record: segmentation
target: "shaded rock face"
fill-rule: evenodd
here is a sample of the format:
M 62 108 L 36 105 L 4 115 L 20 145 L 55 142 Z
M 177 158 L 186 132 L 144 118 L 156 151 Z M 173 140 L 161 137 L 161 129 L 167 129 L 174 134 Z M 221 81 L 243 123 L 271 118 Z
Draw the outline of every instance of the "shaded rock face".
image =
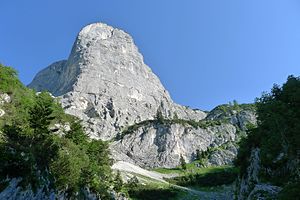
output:
M 78 35 L 73 47 L 70 55 L 67 61 L 60 61 L 53 64 L 41 71 L 28 86 L 38 91 L 47 90 L 56 96 L 60 96 L 63 107 L 67 113 L 77 116 L 82 119 L 87 130 L 91 137 L 107 140 L 112 139 L 121 130 L 125 127 L 141 121 L 154 118 L 159 110 L 164 117 L 173 117 L 175 113 L 178 117 L 186 119 L 202 119 L 206 116 L 205 112 L 192 110 L 173 103 L 172 99 L 157 77 L 148 66 L 144 64 L 142 56 L 135 45 L 131 36 L 123 31 L 101 23 L 97 23 L 86 26 L 82 29 Z
M 283 189 L 280 187 L 276 186 L 265 183 L 261 183 L 259 175 L 261 169 L 260 156 L 260 149 L 258 148 L 254 148 L 256 149 L 252 149 L 250 159 L 250 164 L 248 167 L 246 172 L 243 176 L 238 179 L 236 191 L 238 200 L 246 200 L 259 199 L 263 200 L 272 199 L 277 199 L 278 193 Z

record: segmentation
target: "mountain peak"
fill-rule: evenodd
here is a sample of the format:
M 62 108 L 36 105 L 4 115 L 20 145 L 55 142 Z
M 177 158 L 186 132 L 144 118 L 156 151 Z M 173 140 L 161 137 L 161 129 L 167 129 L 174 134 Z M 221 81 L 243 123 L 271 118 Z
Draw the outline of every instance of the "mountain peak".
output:
M 95 23 L 85 26 L 79 33 L 74 44 L 70 55 L 67 61 L 55 63 L 56 66 L 51 65 L 37 75 L 29 86 L 38 90 L 47 90 L 56 96 L 61 96 L 62 103 L 67 113 L 75 115 L 83 120 L 92 137 L 104 139 L 110 139 L 116 136 L 116 134 L 127 126 L 138 122 L 155 118 L 159 110 L 164 117 L 172 117 L 176 115 L 181 118 L 189 119 L 193 118 L 199 120 L 205 117 L 205 113 L 201 111 L 195 111 L 178 105 L 173 102 L 168 92 L 161 83 L 159 79 L 143 61 L 143 57 L 136 46 L 131 36 L 123 31 L 102 23 Z
M 88 36 L 92 38 L 96 38 L 107 39 L 107 38 L 112 36 L 114 29 L 114 28 L 104 23 L 96 22 L 98 23 L 93 23 L 86 26 L 82 28 L 80 32 L 79 31 L 79 36 Z

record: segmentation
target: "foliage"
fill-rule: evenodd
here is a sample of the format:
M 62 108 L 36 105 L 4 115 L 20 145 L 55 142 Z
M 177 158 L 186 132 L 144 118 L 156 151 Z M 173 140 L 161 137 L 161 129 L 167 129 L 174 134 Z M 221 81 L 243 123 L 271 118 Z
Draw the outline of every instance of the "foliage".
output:
M 16 70 L 10 67 L 4 66 L 1 63 L 0 65 L 0 93 L 7 93 L 12 94 L 16 88 L 17 89 L 22 88 L 23 86 L 20 81 L 19 81 L 17 77 L 17 73 Z
M 50 170 L 55 178 L 55 184 L 57 189 L 61 191 L 66 191 L 66 193 L 70 195 L 74 194 L 80 190 L 81 176 L 84 169 L 88 167 L 89 163 L 89 157 L 75 144 L 71 141 L 64 138 L 61 142 L 61 146 L 58 153 L 58 157 L 55 158 L 53 162 L 50 163 Z
M 214 108 L 212 112 L 217 111 L 215 110 L 219 110 L 225 114 L 231 114 L 235 111 L 239 112 L 243 110 L 256 111 L 256 105 L 254 104 L 240 104 L 235 100 L 232 101 L 234 102 L 230 102 L 227 104 L 220 105 L 215 108 Z
M 245 173 L 246 168 L 249 163 L 249 159 L 251 150 L 256 147 L 260 147 L 260 155 L 262 167 L 261 175 L 262 175 L 265 181 L 269 181 L 275 184 L 283 185 L 291 180 L 296 181 L 300 178 L 295 174 L 299 165 L 292 167 L 288 167 L 289 163 L 296 159 L 299 153 L 300 145 L 300 137 L 299 133 L 300 127 L 300 78 L 289 76 L 286 83 L 281 87 L 275 84 L 270 93 L 264 93 L 261 98 L 257 98 L 256 103 L 258 119 L 258 126 L 248 131 L 248 136 L 241 141 L 240 148 L 235 164 L 240 167 L 242 174 Z
M 80 121 L 72 121 L 70 127 L 70 131 L 65 134 L 65 137 L 69 139 L 77 145 L 81 145 L 84 146 L 86 145 L 88 140 L 88 136 L 86 134 L 83 130 L 82 125 L 81 126 Z
M 0 65 L 0 92 L 8 92 L 13 102 L 3 105 L 6 115 L 0 119 L 0 132 L 1 136 L 0 145 L 0 169 L 1 191 L 5 188 L 7 178 L 22 178 L 21 185 L 24 188 L 30 186 L 34 189 L 48 185 L 49 189 L 53 189 L 58 192 L 63 191 L 71 198 L 76 199 L 83 198 L 83 189 L 88 189 L 102 199 L 111 199 L 109 191 L 114 187 L 114 181 L 112 180 L 111 161 L 109 157 L 108 143 L 98 140 L 89 140 L 80 123 L 76 118 L 65 114 L 59 103 L 54 99 L 47 92 L 43 92 L 36 95 L 34 91 L 23 86 L 17 78 L 16 72 L 11 68 Z M 56 123 L 64 124 L 69 122 L 71 130 L 60 136 L 53 133 L 49 127 Z M 119 180 L 115 183 L 120 183 Z
M 122 188 L 123 188 L 123 184 L 124 184 L 119 170 L 118 170 L 114 180 L 114 190 L 117 192 L 121 192 Z
M 138 187 L 139 183 L 139 181 L 137 177 L 135 176 L 134 176 L 128 180 L 127 185 L 128 188 L 134 188 Z

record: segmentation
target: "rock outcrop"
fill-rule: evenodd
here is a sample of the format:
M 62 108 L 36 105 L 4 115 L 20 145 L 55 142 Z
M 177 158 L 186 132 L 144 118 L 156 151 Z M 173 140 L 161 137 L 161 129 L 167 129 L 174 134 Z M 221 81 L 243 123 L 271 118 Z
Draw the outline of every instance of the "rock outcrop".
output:
M 118 141 L 111 146 L 112 153 L 115 157 L 116 160 L 121 160 L 133 163 L 143 167 L 149 168 L 162 167 L 172 168 L 179 165 L 180 154 L 189 162 L 195 160 L 196 150 L 206 151 L 210 148 L 217 148 L 228 143 L 237 141 L 236 132 L 236 128 L 230 124 L 225 124 L 209 127 L 205 129 L 201 128 L 197 128 L 187 125 L 175 124 L 177 123 L 169 124 L 152 123 L 142 126 L 130 134 L 124 136 L 122 140 Z M 223 163 L 218 163 L 218 161 L 213 161 L 218 159 L 212 159 L 214 165 L 215 164 L 230 164 L 233 158 L 236 154 L 236 149 L 234 146 L 232 152 L 233 156 L 226 161 L 225 161 L 227 157 L 221 157 Z
M 252 149 L 250 159 L 250 164 L 247 169 L 246 173 L 241 177 L 239 179 L 237 182 L 237 186 L 236 190 L 237 196 L 236 196 L 238 200 L 243 200 L 260 199 L 264 200 L 271 199 L 277 199 L 277 194 L 283 189 L 280 187 L 271 185 L 266 183 L 261 183 L 259 174 L 261 169 L 260 156 L 260 149 L 258 148 L 254 148 L 256 149 Z
M 146 121 L 133 126 L 123 133 L 122 137 L 111 145 L 111 150 L 113 157 L 116 161 L 126 161 L 146 168 L 165 167 L 172 168 L 179 165 L 179 158 L 182 155 L 188 163 L 195 160 L 197 151 L 203 152 L 207 152 L 207 156 L 205 159 L 205 165 L 212 165 L 216 166 L 221 165 L 228 165 L 232 163 L 237 154 L 238 148 L 237 143 L 243 134 L 247 124 L 256 124 L 255 113 L 254 109 L 249 109 L 250 105 L 241 105 L 238 109 L 228 106 L 226 110 L 222 110 L 218 107 L 208 114 L 206 119 L 199 121 L 169 120 L 158 120 Z
M 0 92 L 0 117 L 3 117 L 4 116 L 6 112 L 1 108 L 4 104 L 12 102 L 11 101 L 11 97 L 7 94 L 5 93 L 1 94 Z
M 77 116 L 82 119 L 87 130 L 91 137 L 107 140 L 112 139 L 116 134 L 127 126 L 146 120 L 153 119 L 159 111 L 166 118 L 173 117 L 175 114 L 180 118 L 186 119 L 201 120 L 207 115 L 203 112 L 198 110 L 194 110 L 175 104 L 170 97 L 170 96 L 157 77 L 148 66 L 144 64 L 143 58 L 135 45 L 131 36 L 123 31 L 101 23 L 96 23 L 84 27 L 79 33 L 75 42 L 68 60 L 56 62 L 42 71 L 37 75 L 29 86 L 39 91 L 43 90 L 47 90 L 56 96 L 60 96 L 63 107 L 67 113 Z

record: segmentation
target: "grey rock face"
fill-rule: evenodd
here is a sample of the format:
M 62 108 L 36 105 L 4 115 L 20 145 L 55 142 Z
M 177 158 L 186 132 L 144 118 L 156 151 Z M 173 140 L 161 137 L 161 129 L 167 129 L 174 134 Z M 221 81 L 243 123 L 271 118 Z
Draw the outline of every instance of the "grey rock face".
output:
M 248 197 L 247 200 L 259 199 L 260 200 L 278 199 L 278 194 L 282 189 L 281 187 L 269 185 L 270 184 L 257 184 L 251 192 Z
M 10 103 L 11 101 L 11 99 L 9 95 L 5 93 L 1 94 L 0 92 L 0 105 L 2 105 L 6 103 Z
M 13 200 L 42 200 L 47 199 L 52 200 L 56 199 L 56 196 L 54 193 L 54 191 L 51 191 L 46 193 L 43 189 L 44 188 L 38 188 L 37 191 L 33 192 L 33 191 L 31 188 L 23 189 L 18 185 L 21 180 L 22 179 L 12 179 L 9 183 L 9 184 L 0 194 L 0 199 Z M 62 198 L 57 198 L 58 199 L 64 199 Z
M 237 154 L 237 143 L 240 139 L 240 135 L 246 127 L 240 127 L 240 124 L 245 124 L 249 123 L 256 124 L 256 119 L 252 119 L 256 112 L 248 110 L 240 110 L 237 113 L 234 109 L 230 108 L 231 112 L 227 112 L 225 116 L 220 115 L 217 108 L 208 114 L 207 117 L 203 122 L 213 123 L 206 127 L 195 127 L 185 124 L 172 122 L 165 124 L 158 123 L 157 121 L 151 121 L 136 125 L 138 127 L 130 131 L 118 141 L 114 142 L 111 146 L 111 151 L 115 161 L 126 161 L 146 168 L 163 167 L 167 167 L 172 168 L 178 166 L 180 155 L 184 157 L 187 162 L 193 161 L 195 159 L 197 150 L 204 151 L 210 150 L 206 165 L 227 165 L 232 163 Z M 241 123 L 231 120 L 232 119 L 238 119 Z
M 265 183 L 261 183 L 259 177 L 259 173 L 261 168 L 260 159 L 260 148 L 256 148 L 252 150 L 250 158 L 250 165 L 248 166 L 246 174 L 245 174 L 240 178 L 239 179 L 237 183 L 237 199 L 240 200 L 245 200 L 260 199 L 264 200 L 271 199 L 277 199 L 278 192 L 279 193 L 282 189 L 282 188 L 268 184 Z
M 194 128 L 191 126 L 186 126 L 179 124 L 172 124 L 168 125 L 154 123 L 142 126 L 132 133 L 124 136 L 122 140 L 116 142 L 111 146 L 113 157 L 114 155 L 115 160 L 120 160 L 130 162 L 146 168 L 163 167 L 173 168 L 179 165 L 179 159 L 181 154 L 188 162 L 194 159 L 197 149 L 201 151 L 205 151 L 210 147 L 218 147 L 228 142 L 234 142 L 236 139 L 235 133 L 237 128 L 230 124 L 224 124 L 217 126 L 209 127 L 206 129 L 198 128 Z M 225 157 L 221 157 L 222 163 L 229 164 L 232 160 Z M 218 163 L 214 163 L 215 158 L 211 159 L 214 164 L 220 164 Z M 233 151 L 231 154 L 235 154 Z
M 238 196 L 237 196 L 239 200 L 247 199 L 252 190 L 254 189 L 255 185 L 259 183 L 259 177 L 258 179 L 260 167 L 260 160 L 259 156 L 260 150 L 258 149 L 253 149 L 251 153 L 250 162 L 250 164 L 247 169 L 247 173 L 239 180 L 238 185 Z
M 201 111 L 195 111 L 178 105 L 173 102 L 168 93 L 157 77 L 148 66 L 144 64 L 142 56 L 135 45 L 131 36 L 123 31 L 101 23 L 96 23 L 84 27 L 79 33 L 75 42 L 68 60 L 54 63 L 37 75 L 29 86 L 39 91 L 46 89 L 56 96 L 60 96 L 62 104 L 67 113 L 77 116 L 82 119 L 87 130 L 91 137 L 105 139 L 105 140 L 112 139 L 118 131 L 129 125 L 149 119 L 153 119 L 159 110 L 166 117 L 173 117 L 175 112 L 179 118 L 190 119 L 194 119 L 201 120 L 207 115 Z
M 1 109 L 0 110 L 0 117 L 1 117 L 5 115 L 5 111 Z
M 247 129 L 247 125 L 251 124 L 255 126 L 257 122 L 256 117 L 255 107 L 251 104 L 244 104 L 237 106 L 232 106 L 228 105 L 224 104 L 226 105 L 220 105 L 215 108 L 207 115 L 207 119 L 212 120 L 225 120 L 240 128 L 243 132 Z
M 5 93 L 1 94 L 0 92 L 0 117 L 3 117 L 4 116 L 6 112 L 2 109 L 1 110 L 1 106 L 7 103 L 10 103 L 11 101 L 11 97 L 7 94 Z
M 45 185 L 44 187 L 33 190 L 31 187 L 23 188 L 19 185 L 21 178 L 18 179 L 16 178 L 10 180 L 8 185 L 4 190 L 0 192 L 0 199 L 11 200 L 62 200 L 69 199 L 64 191 L 57 192 L 52 189 L 49 188 L 49 185 Z M 89 200 L 99 200 L 99 197 L 98 197 L 90 191 L 86 189 L 83 190 L 84 195 L 84 199 Z M 127 198 L 117 194 L 114 192 L 112 192 L 112 199 L 117 200 L 127 200 Z
M 62 60 L 64 61 L 59 61 L 54 63 L 37 74 L 31 84 L 28 85 L 28 87 L 33 88 L 37 91 L 41 91 L 45 90 L 50 91 L 54 94 L 58 94 L 60 90 L 63 86 L 64 80 L 64 76 L 62 75 L 64 71 L 64 67 L 65 67 L 67 60 Z

